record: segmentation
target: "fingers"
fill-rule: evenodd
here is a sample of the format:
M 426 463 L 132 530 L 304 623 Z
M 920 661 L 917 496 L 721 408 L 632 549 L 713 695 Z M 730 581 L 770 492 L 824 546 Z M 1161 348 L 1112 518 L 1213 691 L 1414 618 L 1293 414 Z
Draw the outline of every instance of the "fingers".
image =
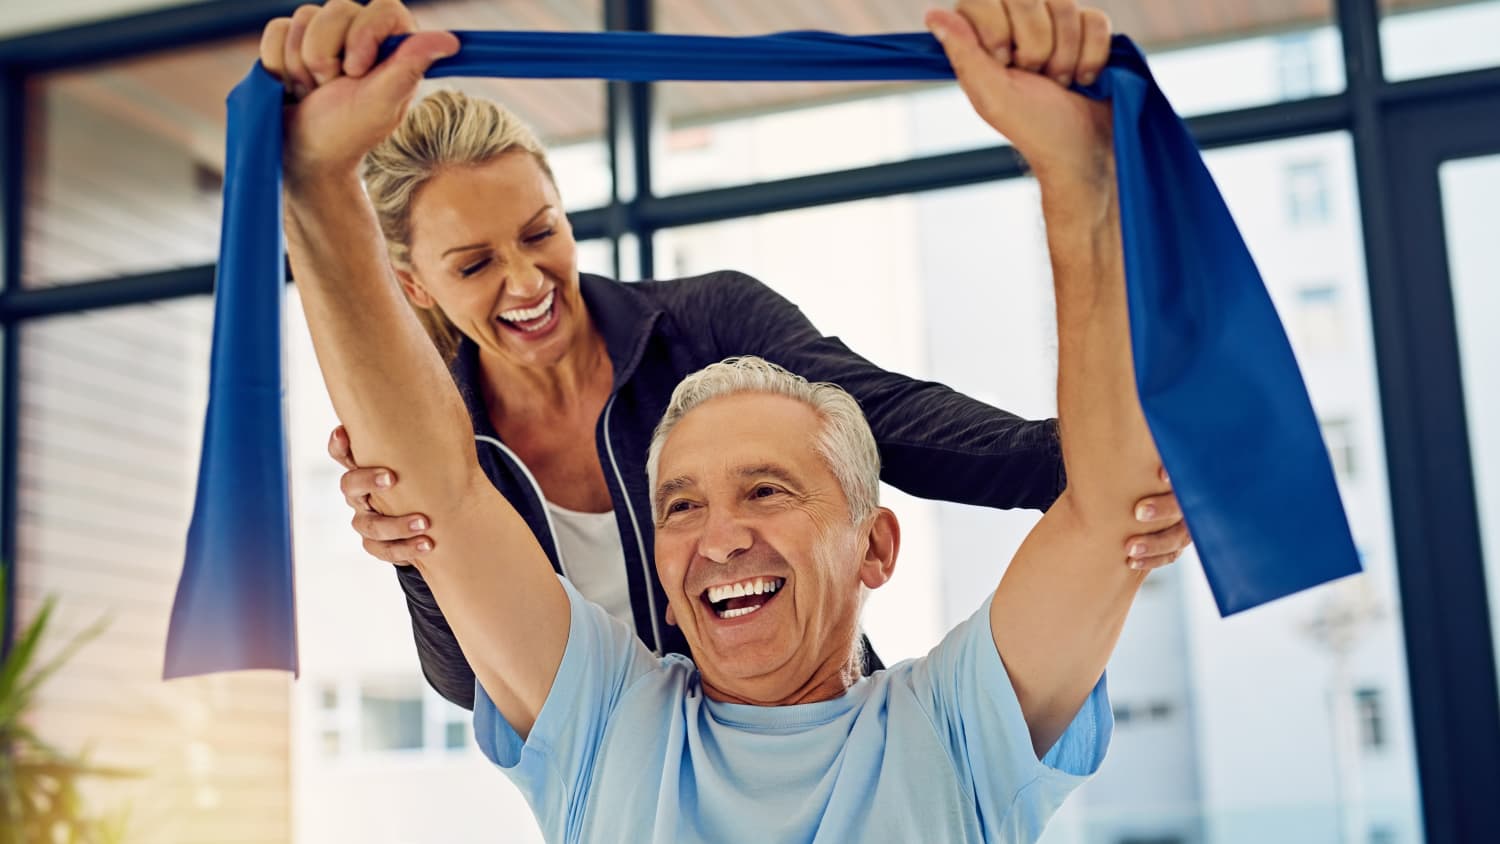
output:
M 296 10 L 291 19 L 283 46 L 283 82 L 296 98 L 304 97 L 315 87 L 315 83 L 302 58 L 301 49 L 306 30 L 320 9 L 314 5 L 303 5 Z
M 1047 4 L 1052 18 L 1054 49 L 1043 70 L 1045 74 L 1064 87 L 1069 87 L 1075 78 L 1082 44 L 1082 27 L 1076 0 L 1048 0 Z
M 322 85 L 338 77 L 342 70 L 342 57 L 345 47 L 346 36 L 351 25 L 364 8 L 351 0 L 329 0 L 315 16 L 311 18 L 302 36 L 300 54 L 303 63 L 316 85 Z
M 358 510 L 371 510 L 368 500 L 368 496 L 388 490 L 395 484 L 395 474 L 388 469 L 379 467 L 355 468 L 340 477 L 340 490 L 351 506 Z
M 1054 51 L 1055 41 L 1052 15 L 1046 0 L 1004 0 L 1011 26 L 1014 43 L 1014 65 L 1021 69 L 1034 72 L 1042 70 L 1047 64 Z
M 295 97 L 303 97 L 318 86 L 336 79 L 341 73 L 357 77 L 365 75 L 375 66 L 380 44 L 390 36 L 412 33 L 416 27 L 411 14 L 399 0 L 372 0 L 365 6 L 351 0 L 330 0 L 323 7 L 311 4 L 300 6 L 290 18 L 277 18 L 268 23 L 261 36 L 260 57 L 265 70 L 283 81 Z
M 1096 9 L 1085 9 L 1080 13 L 1081 44 L 1075 79 L 1082 85 L 1092 84 L 1103 70 L 1109 59 L 1112 35 L 1112 22 L 1104 12 Z M 1163 479 L 1167 478 L 1163 469 Z
M 1135 570 L 1140 571 L 1153 571 L 1164 567 L 1176 562 L 1180 556 L 1180 552 L 1171 554 L 1130 561 L 1130 567 Z
M 421 534 L 430 526 L 425 516 L 414 514 L 399 516 L 387 516 L 371 511 L 355 513 L 351 520 L 351 527 L 365 539 L 383 543 L 388 543 L 425 538 Z
M 997 102 L 1011 87 L 1006 68 L 979 39 L 978 33 L 968 19 L 954 11 L 935 9 L 926 14 L 926 25 L 939 40 L 954 70 L 960 87 L 977 113 L 992 126 L 1003 133 L 994 116 L 1005 111 Z
M 331 433 L 328 445 L 329 456 L 347 470 L 354 470 L 360 468 L 354 460 L 346 429 L 340 424 Z
M 958 0 L 954 10 L 972 29 L 980 47 L 1002 65 L 1011 64 L 1020 69 L 1043 73 L 1064 86 L 1093 83 L 1108 62 L 1112 27 L 1109 17 L 1097 9 L 1079 9 L 1078 0 Z M 941 20 L 929 13 L 927 26 L 941 37 L 949 33 L 939 31 Z M 950 51 L 950 57 L 959 71 L 958 61 Z
M 1012 57 L 1013 32 L 1005 4 L 999 0 L 959 0 L 955 8 L 956 12 L 969 22 L 981 47 L 997 59 L 1002 65 L 1009 64 Z
M 437 60 L 456 54 L 460 46 L 457 37 L 449 32 L 430 31 L 417 33 L 408 37 L 392 55 L 367 75 L 370 95 L 375 102 L 386 102 L 396 107 L 396 119 L 401 114 L 414 95 L 428 68 Z
M 350 24 L 344 43 L 344 62 L 343 71 L 346 75 L 357 77 L 365 75 L 375 65 L 380 44 L 390 36 L 415 32 L 415 23 L 409 11 L 398 0 L 372 0 Z
M 400 542 L 386 543 L 366 539 L 363 543 L 364 550 L 371 556 L 388 563 L 404 566 L 412 565 L 414 561 L 432 549 L 431 542 L 424 537 L 420 539 Z
M 1139 568 L 1134 563 L 1154 558 L 1168 556 L 1174 558 L 1191 544 L 1191 539 L 1184 522 L 1178 523 L 1161 531 L 1132 537 L 1126 541 L 1127 562 L 1134 568 Z
M 288 31 L 292 21 L 290 17 L 282 17 L 271 20 L 265 27 L 260 44 L 259 57 L 264 69 L 280 81 L 284 79 L 285 56 L 284 49 Z
M 408 565 L 435 547 L 433 539 L 420 533 L 429 526 L 426 518 L 419 515 L 389 517 L 373 513 L 356 513 L 352 521 L 352 526 L 362 537 L 362 544 L 366 552 L 377 559 L 397 565 Z
M 1169 524 L 1179 522 L 1184 518 L 1179 503 L 1174 493 L 1167 493 L 1162 495 L 1146 497 L 1137 502 L 1133 513 L 1137 521 L 1150 524 L 1158 529 L 1165 527 Z

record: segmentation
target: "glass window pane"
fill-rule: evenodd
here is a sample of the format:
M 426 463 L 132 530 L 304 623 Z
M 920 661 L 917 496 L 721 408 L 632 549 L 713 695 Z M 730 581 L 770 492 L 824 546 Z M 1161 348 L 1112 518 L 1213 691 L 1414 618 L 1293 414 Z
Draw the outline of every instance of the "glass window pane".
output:
M 577 265 L 580 272 L 592 273 L 617 278 L 623 277 L 614 265 L 613 253 L 609 241 L 602 239 L 585 240 L 577 243 Z
M 196 298 L 36 320 L 21 326 L 18 474 L 17 571 L 20 625 L 28 624 L 45 598 L 58 599 L 44 653 L 53 655 L 72 637 L 103 617 L 107 626 L 43 686 L 27 719 L 44 740 L 73 753 L 89 747 L 93 762 L 140 771 L 139 779 L 89 781 L 85 792 L 90 810 L 101 817 L 126 812 L 130 840 L 190 843 L 286 840 L 290 832 L 289 677 L 283 673 L 255 672 L 161 681 L 166 628 L 183 560 L 183 543 L 191 507 L 206 393 L 210 311 L 208 299 Z
M 656 149 L 656 192 L 669 194 L 869 165 L 993 145 L 1004 141 L 974 115 L 962 93 L 952 83 L 671 83 L 656 86 L 665 129 Z M 1179 113 L 1196 115 L 1333 93 L 1344 89 L 1342 54 L 1329 2 L 1208 4 L 1186 0 L 1103 0 L 1094 4 L 1110 13 L 1117 30 L 1132 36 L 1149 53 L 1155 75 Z M 784 0 L 745 4 L 691 0 L 656 0 L 655 23 L 660 32 L 745 35 L 785 30 L 823 29 L 854 34 L 921 30 L 923 13 L 932 3 L 904 0 L 875 4 L 810 4 Z
M 128 59 L 30 77 L 27 88 L 28 136 L 25 194 L 22 284 L 36 287 L 213 263 L 218 247 L 224 146 L 224 98 L 249 70 L 258 54 L 258 35 L 163 51 Z M 611 180 L 604 140 L 604 83 L 596 80 L 525 80 L 447 79 L 424 83 L 422 91 L 449 86 L 497 100 L 530 124 L 548 147 L 563 199 L 572 210 L 602 205 L 608 202 Z M 483 3 L 453 0 L 423 4 L 414 11 L 421 26 L 463 29 L 598 29 L 602 20 L 601 1 Z
M 1439 169 L 1449 266 L 1461 358 L 1464 399 L 1481 534 L 1498 670 L 1500 666 L 1500 366 L 1500 339 L 1493 327 L 1494 316 L 1500 313 L 1500 253 L 1494 237 L 1494 197 L 1500 194 L 1500 154 L 1446 162 Z
M 1475 69 L 1500 65 L 1500 39 L 1495 38 L 1500 29 L 1500 0 L 1381 0 L 1380 7 L 1383 14 L 1380 30 L 1385 76 L 1392 81 Z
M 1329 135 L 1213 152 L 1208 158 L 1286 322 L 1308 326 L 1293 338 L 1317 410 L 1341 469 L 1338 481 L 1368 573 L 1225 620 L 1219 618 L 1194 555 L 1148 578 L 1111 665 L 1110 687 L 1120 721 L 1108 762 L 1055 819 L 1044 841 L 1308 842 L 1387 840 L 1418 843 L 1422 835 L 1379 410 L 1350 141 L 1346 135 Z M 1055 412 L 1056 340 L 1049 275 L 1034 182 L 1022 180 L 810 209 L 660 232 L 655 246 L 666 275 L 690 274 L 727 266 L 751 272 L 799 304 L 817 326 L 883 366 L 939 381 L 1030 418 Z M 994 588 L 1005 561 L 1037 517 L 1032 513 L 1002 513 L 891 496 L 887 502 L 904 520 L 902 559 L 896 582 L 871 594 L 865 622 L 875 647 L 887 662 L 923 653 Z M 1316 164 L 1321 171 L 1320 224 L 1308 226 L 1290 215 L 1288 169 Z M 1360 743 L 1378 729 L 1379 749 Z
M 360 749 L 365 752 L 375 752 L 395 750 L 417 750 L 423 747 L 423 705 L 420 688 L 412 685 L 406 688 L 387 683 L 384 687 L 362 688 L 360 699 L 361 734 Z
M 467 722 L 452 722 L 444 725 L 444 748 L 452 750 L 463 749 L 468 745 L 471 728 Z

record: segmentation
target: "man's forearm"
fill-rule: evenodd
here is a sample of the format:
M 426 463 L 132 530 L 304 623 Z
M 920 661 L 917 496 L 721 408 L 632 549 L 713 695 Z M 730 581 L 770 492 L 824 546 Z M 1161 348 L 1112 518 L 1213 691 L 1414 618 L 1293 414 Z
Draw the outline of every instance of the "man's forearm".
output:
M 1068 488 L 1023 542 L 996 592 L 990 616 L 995 643 L 1009 673 L 1038 755 L 1044 755 L 1066 728 L 1100 676 L 1117 641 L 1130 606 L 1145 574 L 1127 568 L 1124 544 L 1135 528 L 1130 507 L 1142 496 L 1156 491 L 1156 454 L 1137 401 L 1131 361 L 1118 216 L 1111 177 L 1107 189 L 1042 191 L 1057 298 L 1059 349 L 1059 414 Z
M 1131 505 L 1142 496 L 1167 491 L 1156 475 L 1159 459 L 1139 404 L 1131 352 L 1118 200 L 1112 172 L 1102 186 L 1074 185 L 1043 189 L 1043 208 L 1054 275 L 1059 345 L 1058 406 L 1063 456 L 1073 504 L 1090 523 L 1104 522 L 1123 539 L 1138 529 L 1132 519 Z
M 452 380 L 393 280 L 375 218 L 357 179 L 321 178 L 288 192 L 286 221 L 292 262 L 315 347 L 333 403 L 364 464 L 390 466 L 401 478 L 401 484 L 375 502 L 383 512 L 423 512 L 433 520 L 431 534 L 437 547 L 414 563 L 422 574 L 476 675 L 514 729 L 525 737 L 547 697 L 567 640 L 570 613 L 567 598 L 529 527 L 486 478 L 476 462 L 469 418 Z M 497 547 L 508 551 L 504 565 L 492 558 Z
M 292 267 L 318 359 L 335 411 L 358 446 L 361 463 L 392 467 L 402 479 L 396 501 L 382 502 L 396 508 L 387 512 L 431 511 L 450 504 L 471 484 L 477 468 L 467 413 L 439 356 L 402 297 L 390 270 L 374 213 L 357 178 L 351 173 L 302 180 L 286 197 L 286 227 Z

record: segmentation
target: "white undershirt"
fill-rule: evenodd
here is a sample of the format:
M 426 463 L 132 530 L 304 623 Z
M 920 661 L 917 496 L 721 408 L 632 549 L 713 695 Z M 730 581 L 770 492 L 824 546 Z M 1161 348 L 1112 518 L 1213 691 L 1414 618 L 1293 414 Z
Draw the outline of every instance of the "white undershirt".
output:
M 569 510 L 547 500 L 546 506 L 552 516 L 558 548 L 567 577 L 583 597 L 601 606 L 633 630 L 635 625 L 626 572 L 625 557 L 614 512 L 588 513 Z

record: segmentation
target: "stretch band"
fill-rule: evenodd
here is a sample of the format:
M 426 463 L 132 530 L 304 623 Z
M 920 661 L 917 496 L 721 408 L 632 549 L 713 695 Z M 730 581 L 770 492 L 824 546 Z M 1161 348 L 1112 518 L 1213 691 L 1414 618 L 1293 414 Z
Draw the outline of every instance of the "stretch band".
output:
M 1113 100 L 1114 139 L 1134 363 L 1141 404 L 1191 531 L 1219 610 L 1225 616 L 1361 570 L 1320 429 L 1285 333 L 1255 265 L 1188 131 L 1154 82 L 1141 51 L 1125 36 L 1115 36 L 1109 65 L 1094 85 L 1074 88 L 1092 98 Z M 244 669 L 298 669 L 283 394 L 282 349 L 284 250 L 281 226 L 282 85 L 257 65 L 230 95 L 222 236 L 217 281 L 209 399 L 194 511 L 166 648 L 165 677 Z M 953 71 L 936 39 L 926 33 L 853 36 L 808 32 L 737 38 L 638 33 L 462 32 L 460 53 L 433 66 L 427 75 L 654 80 L 852 81 L 953 79 Z

